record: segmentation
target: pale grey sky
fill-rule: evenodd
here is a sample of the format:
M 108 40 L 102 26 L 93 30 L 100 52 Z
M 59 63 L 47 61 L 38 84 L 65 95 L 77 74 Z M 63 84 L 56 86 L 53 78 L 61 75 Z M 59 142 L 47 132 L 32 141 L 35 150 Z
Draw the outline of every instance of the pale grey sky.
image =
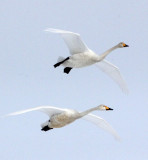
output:
M 7 160 L 24 160 L 29 159 L 34 160 L 52 159 L 57 160 L 61 159 L 65 160 L 69 159 L 74 160 L 92 160 L 125 160 L 129 159 L 140 160 L 148 160 L 148 129 L 147 125 L 148 119 L 148 102 L 147 98 L 148 86 L 148 65 L 147 61 L 148 55 L 148 20 L 148 0 L 139 1 L 131 0 L 120 1 L 116 0 L 100 0 L 86 1 L 78 0 L 37 0 L 25 0 L 21 1 L 17 0 L 0 1 L 0 51 L 1 55 L 0 62 L 0 105 L 1 115 L 20 110 L 35 107 L 41 105 L 51 105 L 59 107 L 76 109 L 81 111 L 98 105 L 104 103 L 115 110 L 111 112 L 93 112 L 108 121 L 116 130 L 122 139 L 120 142 L 115 141 L 112 136 L 90 123 L 80 120 L 70 125 L 60 129 L 54 129 L 45 133 L 40 131 L 40 124 L 46 120 L 47 116 L 38 112 L 34 112 L 19 116 L 1 119 L 0 125 L 1 129 L 0 138 L 0 159 Z M 80 69 L 73 69 L 69 75 L 64 74 L 62 67 L 55 69 L 53 67 L 59 56 L 69 56 L 68 50 L 61 37 L 54 34 L 48 34 L 42 30 L 49 27 L 67 30 L 79 33 L 86 44 L 94 51 L 99 54 L 111 47 L 122 41 L 128 44 L 130 48 L 119 49 L 111 53 L 106 59 L 120 68 L 120 70 L 126 81 L 130 92 L 129 95 L 124 95 L 116 84 L 96 67 L 92 66 Z

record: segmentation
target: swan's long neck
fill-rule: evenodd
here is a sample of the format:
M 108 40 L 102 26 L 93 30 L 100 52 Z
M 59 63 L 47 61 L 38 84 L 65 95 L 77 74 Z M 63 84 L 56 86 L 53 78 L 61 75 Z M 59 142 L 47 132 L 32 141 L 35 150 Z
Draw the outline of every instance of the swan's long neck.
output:
M 119 48 L 118 45 L 115 46 L 109 49 L 100 55 L 99 56 L 98 61 L 99 59 L 99 61 L 104 59 L 109 53 L 118 48 Z
M 82 117 L 88 114 L 93 111 L 98 110 L 99 110 L 99 107 L 98 106 L 87 110 L 80 113 L 80 117 Z

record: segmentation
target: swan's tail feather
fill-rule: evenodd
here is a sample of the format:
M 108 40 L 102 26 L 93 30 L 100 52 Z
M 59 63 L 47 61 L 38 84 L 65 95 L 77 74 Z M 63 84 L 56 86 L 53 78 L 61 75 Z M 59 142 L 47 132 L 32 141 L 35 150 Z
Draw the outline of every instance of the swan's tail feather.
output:
M 65 60 L 65 58 L 61 56 L 59 56 L 59 59 L 58 57 L 57 62 L 61 62 L 61 61 Z
M 49 121 L 47 121 L 41 124 L 41 128 L 43 128 L 49 124 Z
M 50 120 L 47 121 L 42 124 L 41 125 L 41 130 L 46 132 L 47 131 L 52 129 L 54 128 L 50 128 L 49 125 Z

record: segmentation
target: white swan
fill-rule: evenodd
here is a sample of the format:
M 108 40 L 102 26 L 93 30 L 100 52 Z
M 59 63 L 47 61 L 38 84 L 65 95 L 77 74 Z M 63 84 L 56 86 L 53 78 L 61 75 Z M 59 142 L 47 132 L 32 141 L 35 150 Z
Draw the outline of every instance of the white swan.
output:
M 49 116 L 49 120 L 42 124 L 41 125 L 42 129 L 40 130 L 45 131 L 47 131 L 54 128 L 60 128 L 65 126 L 73 122 L 78 119 L 82 118 L 91 122 L 95 124 L 101 128 L 107 131 L 113 135 L 116 139 L 119 139 L 119 137 L 113 128 L 103 119 L 95 115 L 89 113 L 96 110 L 114 110 L 104 105 L 99 105 L 99 106 L 89 109 L 83 112 L 79 112 L 75 110 L 69 109 L 63 109 L 51 106 L 40 106 L 38 107 L 25 110 L 12 113 L 8 114 L 2 117 L 11 116 L 22 114 L 28 112 L 35 111 L 37 110 L 43 112 Z
M 123 42 L 121 42 L 117 45 L 111 48 L 102 54 L 100 55 L 98 55 L 88 48 L 81 39 L 79 34 L 67 31 L 56 29 L 49 28 L 44 31 L 47 31 L 61 34 L 61 35 L 68 47 L 70 52 L 71 56 L 67 57 L 68 58 L 59 57 L 58 61 L 59 62 L 54 65 L 55 68 L 61 65 L 62 65 L 66 68 L 64 68 L 64 72 L 68 74 L 71 70 L 73 68 L 78 68 L 88 66 L 96 63 L 99 68 L 104 72 L 108 74 L 112 79 L 116 81 L 121 89 L 126 93 L 128 92 L 128 90 L 124 81 L 122 77 L 118 68 L 109 62 L 103 59 L 110 53 L 110 52 L 118 48 L 129 47 Z

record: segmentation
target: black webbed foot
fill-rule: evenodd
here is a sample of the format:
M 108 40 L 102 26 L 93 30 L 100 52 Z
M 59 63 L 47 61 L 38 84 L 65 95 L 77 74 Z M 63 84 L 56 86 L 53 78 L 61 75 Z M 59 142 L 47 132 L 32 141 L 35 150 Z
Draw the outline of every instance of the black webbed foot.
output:
M 64 73 L 70 74 L 68 73 L 70 72 L 72 68 L 71 67 L 67 67 L 65 68 L 64 69 Z
M 63 63 L 59 62 L 57 63 L 54 65 L 53 64 L 54 68 L 55 68 L 61 65 Z
M 59 66 L 66 61 L 69 60 L 69 57 L 68 57 L 62 61 L 55 64 L 54 66 L 55 68 Z
M 45 131 L 47 131 L 52 129 L 54 129 L 47 126 L 44 127 L 40 130 L 47 132 Z

